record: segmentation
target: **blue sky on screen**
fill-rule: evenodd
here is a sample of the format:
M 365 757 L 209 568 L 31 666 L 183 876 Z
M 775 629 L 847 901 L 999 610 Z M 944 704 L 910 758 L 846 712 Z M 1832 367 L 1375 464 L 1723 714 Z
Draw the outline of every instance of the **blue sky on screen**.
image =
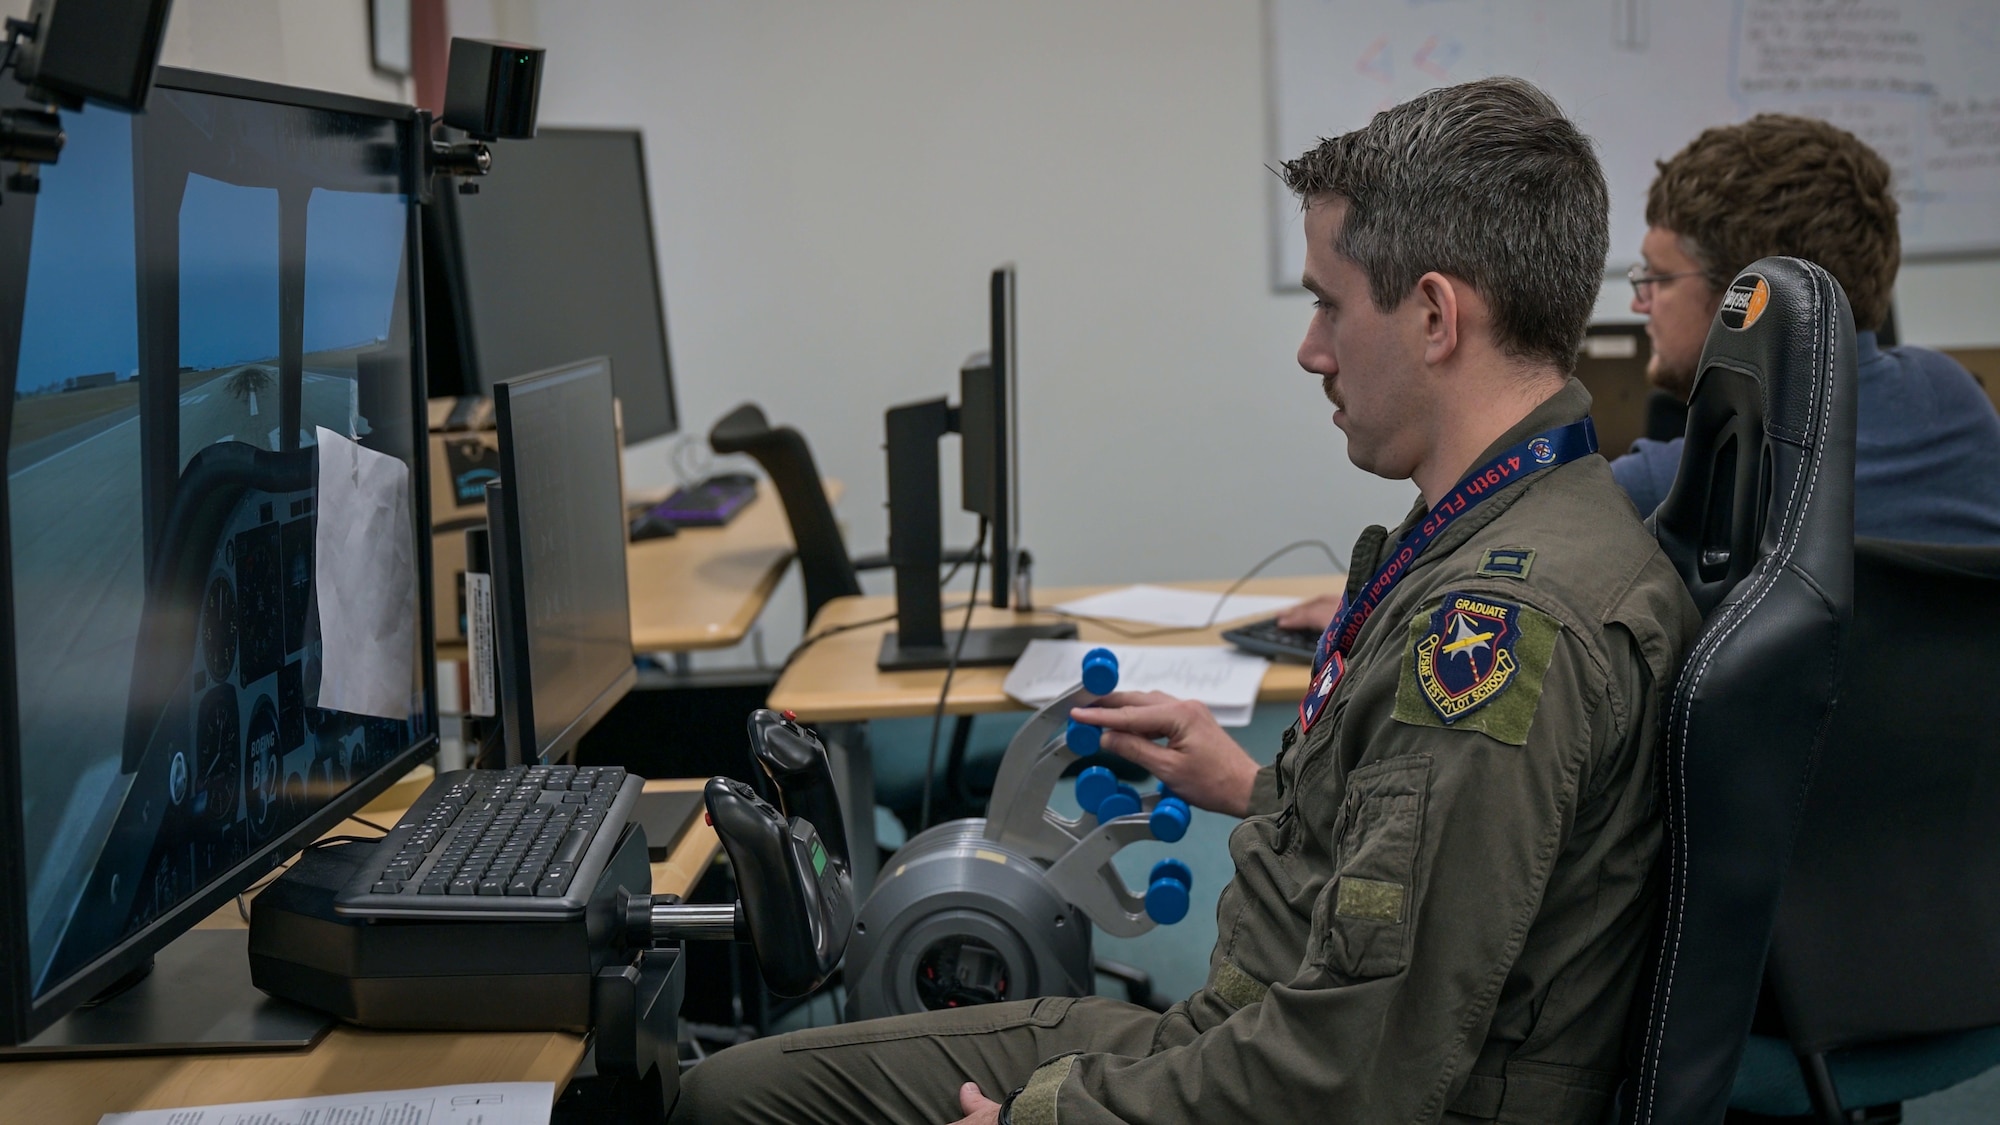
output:
M 38 390 L 77 375 L 111 371 L 124 380 L 137 366 L 136 300 L 130 117 L 114 111 L 92 106 L 81 113 L 64 112 L 61 116 L 68 140 L 59 163 L 42 168 L 42 192 L 34 199 L 35 216 L 17 381 L 23 391 Z
M 314 190 L 307 209 L 306 313 L 303 345 L 305 352 L 346 347 L 387 337 L 402 263 L 407 219 L 406 201 L 402 195 Z
M 180 210 L 180 364 L 202 370 L 277 356 L 279 344 L 279 196 L 275 188 L 243 187 L 191 173 L 188 178 Z

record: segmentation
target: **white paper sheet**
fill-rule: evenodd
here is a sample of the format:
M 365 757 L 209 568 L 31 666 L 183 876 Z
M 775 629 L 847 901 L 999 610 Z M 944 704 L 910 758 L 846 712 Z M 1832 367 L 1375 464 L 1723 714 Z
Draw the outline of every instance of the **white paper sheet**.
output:
M 317 426 L 318 484 L 314 582 L 323 648 L 317 706 L 328 710 L 388 718 L 407 718 L 410 712 L 416 643 L 417 594 L 412 542 L 410 470 L 399 458 L 367 449 L 331 430 Z
M 1148 585 L 1134 585 L 1058 604 L 1054 608 L 1058 612 L 1075 616 L 1118 619 L 1174 628 L 1202 628 L 1211 621 L 1221 624 L 1252 616 L 1269 617 L 1299 602 L 1297 597 L 1235 594 L 1230 596 L 1217 612 L 1218 593 L 1185 590 Z
M 1119 691 L 1158 691 L 1204 702 L 1223 726 L 1247 726 L 1269 661 L 1222 646 L 1181 646 L 1105 645 L 1084 641 L 1033 640 L 1009 673 L 1002 686 L 1010 697 L 1035 708 L 1059 697 L 1080 682 L 1082 656 L 1093 648 L 1107 647 L 1119 658 Z
M 555 1088 L 548 1081 L 447 1086 L 108 1114 L 102 1116 L 98 1125 L 549 1125 Z

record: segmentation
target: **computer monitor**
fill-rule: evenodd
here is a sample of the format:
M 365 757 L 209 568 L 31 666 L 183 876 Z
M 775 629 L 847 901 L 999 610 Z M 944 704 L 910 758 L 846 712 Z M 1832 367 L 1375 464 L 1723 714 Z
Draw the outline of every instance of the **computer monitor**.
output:
M 615 435 L 611 361 L 599 358 L 500 381 L 493 387 L 500 441 L 501 479 L 487 487 L 495 607 L 498 691 L 507 764 L 548 763 L 572 757 L 578 741 L 637 682 L 631 640 L 619 452 Z
M 0 214 L 0 426 L 7 462 L 0 521 L 0 1045 L 87 1041 L 70 1010 L 142 970 L 170 942 L 346 817 L 437 747 L 421 419 L 424 402 L 415 277 L 418 130 L 412 108 L 164 68 L 143 115 L 96 107 L 61 115 L 69 143 L 35 195 L 11 194 Z M 166 970 L 151 976 L 217 996 L 228 986 Z M 240 942 L 222 973 L 255 998 Z M 164 1023 L 146 1032 L 179 1042 Z
M 989 528 L 988 563 L 991 573 L 991 604 L 996 608 L 1008 608 L 1019 540 L 1018 516 L 1017 389 L 1015 338 L 1015 270 L 1010 264 L 993 270 L 989 285 L 989 349 L 971 356 L 960 370 L 960 411 L 962 508 L 986 519 Z
M 440 192 L 439 205 L 426 211 L 431 326 L 432 396 L 490 394 L 500 380 L 598 354 L 610 357 L 628 445 L 676 431 L 677 417 L 641 136 L 637 130 L 542 128 L 533 140 L 494 144 L 492 172 L 476 181 L 476 195 Z
M 896 582 L 897 629 L 884 637 L 876 665 L 882 670 L 913 670 L 951 666 L 1011 665 L 1033 639 L 1074 637 L 1076 628 L 1067 622 L 968 628 L 963 645 L 944 627 L 940 568 L 943 556 L 937 443 L 949 432 L 961 434 L 962 508 L 984 518 L 988 538 L 980 547 L 993 571 L 991 605 L 1006 609 L 1014 599 L 1010 586 L 1019 574 L 1016 335 L 1014 268 L 1004 265 L 992 272 L 989 284 L 989 350 L 970 356 L 960 371 L 960 404 L 955 410 L 942 398 L 891 408 L 885 417 L 888 472 L 889 554 Z

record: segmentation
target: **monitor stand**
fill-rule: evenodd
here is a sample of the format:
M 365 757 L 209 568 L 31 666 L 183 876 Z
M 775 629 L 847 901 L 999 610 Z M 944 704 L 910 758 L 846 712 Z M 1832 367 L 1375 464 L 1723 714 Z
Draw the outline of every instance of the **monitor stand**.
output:
M 312 1047 L 336 1023 L 335 1017 L 267 995 L 250 983 L 247 930 L 191 930 L 158 952 L 153 970 L 118 992 L 69 1014 L 31 1041 L 16 1047 L 0 1048 L 0 1059 L 300 1049 Z
M 1018 660 L 1030 642 L 1036 639 L 1074 639 L 1077 635 L 1076 626 L 1068 621 L 1014 626 L 973 628 L 965 632 L 963 647 L 956 661 L 957 667 L 1010 666 Z M 893 632 L 884 636 L 877 660 L 878 669 L 886 671 L 941 669 L 953 664 L 952 656 L 960 634 L 954 630 L 945 630 L 941 644 L 920 643 L 905 645 L 901 634 Z

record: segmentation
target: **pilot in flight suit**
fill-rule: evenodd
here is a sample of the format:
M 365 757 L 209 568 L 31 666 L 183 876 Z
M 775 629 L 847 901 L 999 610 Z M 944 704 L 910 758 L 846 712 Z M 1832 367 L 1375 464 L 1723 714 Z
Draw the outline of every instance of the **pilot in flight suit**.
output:
M 1452 493 L 1417 508 L 1394 534 L 1370 527 L 1351 556 L 1347 604 L 1374 606 L 1344 642 L 1338 617 L 1299 718 L 1250 789 L 1249 813 L 1229 839 L 1236 874 L 1218 903 L 1218 934 L 1205 987 L 1163 1015 L 1110 999 L 1053 997 L 870 1021 L 759 1040 L 722 1052 L 687 1073 L 676 1121 L 953 1121 L 956 1086 L 967 1079 L 1004 1101 L 999 1119 L 1021 1125 L 1257 1121 L 1594 1123 L 1604 1120 L 1619 1080 L 1626 1021 L 1657 926 L 1664 698 L 1700 621 L 1680 579 L 1640 524 L 1587 432 L 1588 392 L 1551 365 L 1550 392 L 1477 456 Z M 1501 79 L 1433 92 L 1435 114 L 1516 114 L 1530 133 L 1570 126 L 1527 84 Z M 1596 280 L 1581 276 L 1574 329 L 1579 335 Z

